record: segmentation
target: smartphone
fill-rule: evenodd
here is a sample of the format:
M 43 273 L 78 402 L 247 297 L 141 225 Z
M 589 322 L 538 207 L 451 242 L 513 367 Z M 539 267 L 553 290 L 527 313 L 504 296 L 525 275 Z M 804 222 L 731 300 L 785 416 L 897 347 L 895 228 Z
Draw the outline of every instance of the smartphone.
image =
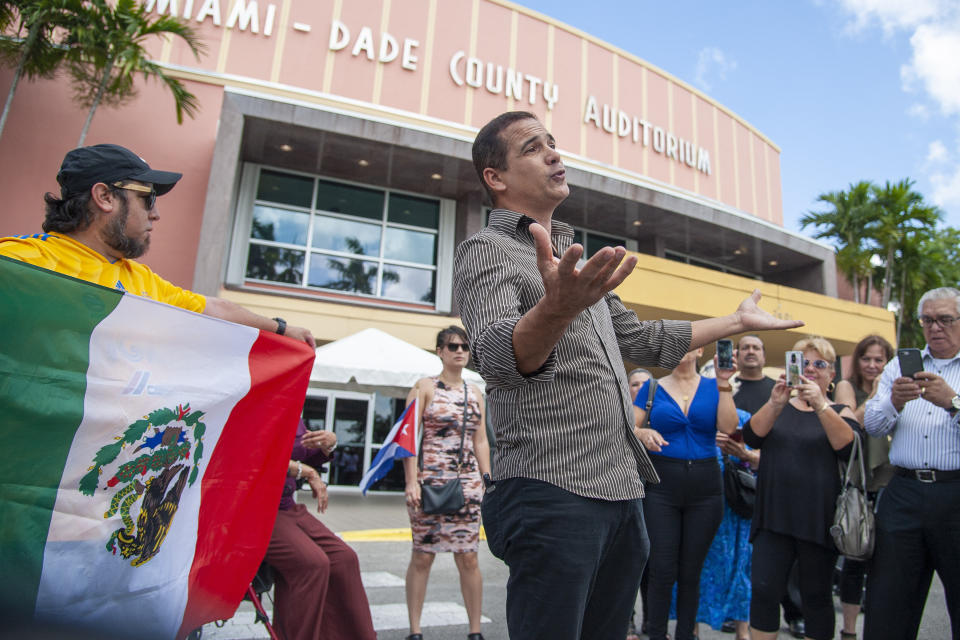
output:
M 716 350 L 718 359 L 717 364 L 717 368 L 727 370 L 733 369 L 733 342 L 729 339 L 722 339 L 717 341 Z
M 903 348 L 897 350 L 899 364 L 901 371 L 901 376 L 913 378 L 916 373 L 923 371 L 923 366 L 921 350 L 916 348 Z
M 742 429 L 738 427 L 729 437 L 730 439 L 737 442 L 743 442 L 743 436 Z
M 801 379 L 803 368 L 803 352 L 799 351 L 786 351 L 786 383 L 788 387 L 793 387 L 802 383 Z

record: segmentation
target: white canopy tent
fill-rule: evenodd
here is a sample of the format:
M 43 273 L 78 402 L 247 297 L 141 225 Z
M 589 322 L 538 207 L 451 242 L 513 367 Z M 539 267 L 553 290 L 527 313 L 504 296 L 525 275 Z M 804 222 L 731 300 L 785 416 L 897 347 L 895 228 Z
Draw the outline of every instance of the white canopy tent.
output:
M 439 357 L 422 349 L 375 328 L 368 328 L 357 333 L 327 344 L 316 349 L 316 357 L 310 379 L 310 387 L 363 392 L 373 392 L 396 397 L 404 397 L 416 381 L 423 377 L 439 374 L 443 368 Z M 464 369 L 463 376 L 466 381 L 484 389 L 484 382 L 479 374 L 469 369 Z

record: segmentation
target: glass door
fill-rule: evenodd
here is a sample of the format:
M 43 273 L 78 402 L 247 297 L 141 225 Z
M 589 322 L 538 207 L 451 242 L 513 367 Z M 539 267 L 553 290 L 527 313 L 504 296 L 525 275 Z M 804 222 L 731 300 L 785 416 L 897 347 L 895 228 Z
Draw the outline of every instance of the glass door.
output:
M 326 482 L 331 485 L 352 486 L 357 487 L 362 477 L 369 448 L 367 434 L 372 423 L 373 403 L 371 394 L 342 391 L 320 390 L 310 394 L 305 400 L 303 416 L 308 428 L 312 430 L 332 430 L 337 436 L 337 447 L 332 461 L 327 464 Z

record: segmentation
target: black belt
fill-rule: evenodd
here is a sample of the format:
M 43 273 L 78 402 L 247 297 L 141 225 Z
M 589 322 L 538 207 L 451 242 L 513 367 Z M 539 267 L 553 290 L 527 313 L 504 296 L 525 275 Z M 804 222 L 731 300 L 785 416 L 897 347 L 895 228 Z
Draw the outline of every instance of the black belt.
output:
M 912 478 L 921 482 L 930 483 L 960 480 L 960 470 L 951 470 L 947 471 L 928 469 L 909 469 L 897 466 L 895 466 L 895 473 L 900 476 Z

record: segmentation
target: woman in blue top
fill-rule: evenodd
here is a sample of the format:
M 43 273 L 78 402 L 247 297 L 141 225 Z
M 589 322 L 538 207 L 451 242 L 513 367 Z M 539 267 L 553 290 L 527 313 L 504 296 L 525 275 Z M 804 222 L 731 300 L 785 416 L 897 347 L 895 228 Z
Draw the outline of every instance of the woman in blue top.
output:
M 735 370 L 716 370 L 717 379 L 702 377 L 697 372 L 697 361 L 703 349 L 688 352 L 671 374 L 659 380 L 650 412 L 648 428 L 636 430 L 637 436 L 648 450 L 661 482 L 646 485 L 643 507 L 650 542 L 649 583 L 646 595 L 649 609 L 648 633 L 651 640 L 665 640 L 673 585 L 677 583 L 677 611 L 676 640 L 693 639 L 698 606 L 700 573 L 707 553 L 723 516 L 722 476 L 715 450 L 716 431 L 731 435 L 737 427 L 738 419 L 729 380 Z M 643 424 L 649 381 L 635 397 L 637 424 Z

